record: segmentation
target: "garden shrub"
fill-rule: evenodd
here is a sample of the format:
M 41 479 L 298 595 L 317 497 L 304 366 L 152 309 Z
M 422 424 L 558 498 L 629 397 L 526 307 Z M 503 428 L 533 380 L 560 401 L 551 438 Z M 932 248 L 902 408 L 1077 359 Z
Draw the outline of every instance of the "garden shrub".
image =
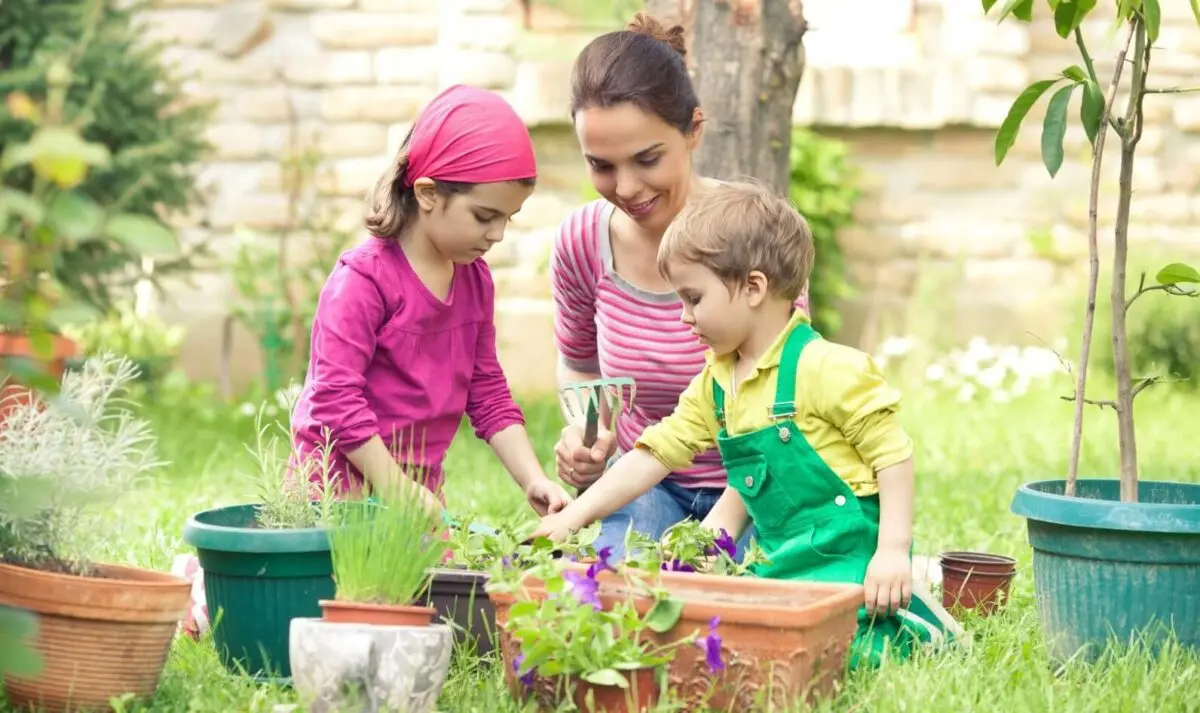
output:
M 102 206 L 121 205 L 122 211 L 169 219 L 170 214 L 183 212 L 201 200 L 196 183 L 198 163 L 210 147 L 204 136 L 212 107 L 187 100 L 180 77 L 162 63 L 163 44 L 147 42 L 137 15 L 148 5 L 142 0 L 5 0 L 0 3 L 0 97 L 19 90 L 38 97 L 44 95 L 47 64 L 56 56 L 79 51 L 67 96 L 67 118 L 85 115 L 92 117 L 82 134 L 85 139 L 106 145 L 114 155 L 111 165 L 92 171 L 80 190 Z M 63 250 L 53 270 L 62 284 L 98 308 L 110 310 L 114 300 L 129 296 L 124 290 L 137 276 L 141 258 L 111 241 L 92 241 Z M 33 128 L 0 110 L 0 147 L 27 139 Z M 190 270 L 193 255 L 185 254 L 155 262 L 155 277 Z M 14 171 L 11 185 L 28 190 L 34 178 L 29 170 Z
M 810 282 L 810 303 L 814 328 L 827 336 L 834 336 L 843 324 L 837 302 L 850 294 L 850 287 L 845 275 L 843 257 L 837 237 L 839 230 L 852 223 L 854 206 L 861 193 L 856 181 L 855 170 L 847 160 L 848 148 L 843 142 L 821 136 L 805 128 L 795 128 L 792 139 L 790 177 L 790 199 L 809 222 L 816 248 L 816 258 Z

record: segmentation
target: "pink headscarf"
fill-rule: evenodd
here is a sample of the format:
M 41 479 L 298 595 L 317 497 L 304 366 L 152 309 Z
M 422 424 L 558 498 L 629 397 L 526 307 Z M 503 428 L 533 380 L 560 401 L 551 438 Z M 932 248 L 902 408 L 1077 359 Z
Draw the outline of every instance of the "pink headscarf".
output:
M 449 87 L 432 100 L 416 120 L 409 144 L 405 185 L 410 188 L 417 179 L 425 177 L 454 182 L 473 183 L 499 182 L 536 177 L 536 160 L 531 138 L 525 125 L 512 107 L 501 96 L 489 91 L 461 84 Z

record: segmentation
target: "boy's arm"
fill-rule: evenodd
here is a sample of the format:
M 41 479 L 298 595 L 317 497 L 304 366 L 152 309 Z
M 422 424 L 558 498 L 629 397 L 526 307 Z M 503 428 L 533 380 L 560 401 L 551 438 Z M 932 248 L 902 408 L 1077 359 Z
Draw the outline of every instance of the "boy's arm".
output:
M 702 522 L 703 526 L 717 533 L 723 529 L 736 541 L 740 538 L 750 519 L 747 511 L 738 491 L 732 488 L 727 488 Z
M 879 488 L 880 510 L 880 526 L 878 538 L 878 550 L 901 552 L 907 557 L 912 544 L 912 533 L 914 494 L 914 459 L 910 457 L 899 463 L 884 468 L 877 473 Z
M 608 516 L 651 489 L 672 472 L 687 468 L 696 455 L 713 447 L 718 429 L 712 407 L 711 377 L 707 367 L 689 383 L 672 414 L 644 431 L 633 449 L 624 455 L 598 480 L 562 511 L 545 519 L 536 534 L 554 538 Z

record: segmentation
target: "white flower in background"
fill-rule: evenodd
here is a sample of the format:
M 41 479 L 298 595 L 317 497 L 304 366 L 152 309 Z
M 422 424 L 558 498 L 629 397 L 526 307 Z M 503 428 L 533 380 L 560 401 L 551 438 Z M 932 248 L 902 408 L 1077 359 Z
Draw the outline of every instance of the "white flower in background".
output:
M 980 385 L 994 391 L 1000 387 L 1005 381 L 1007 374 L 1007 370 L 1002 363 L 997 362 L 981 370 L 977 376 L 977 380 Z
M 968 382 L 963 384 L 959 389 L 957 396 L 958 400 L 965 402 L 972 400 L 976 394 L 976 388 L 973 384 Z
M 888 337 L 880 346 L 880 356 L 885 357 L 896 357 L 903 356 L 909 353 L 915 345 L 916 341 L 913 337 Z
M 243 402 L 239 408 L 239 411 L 242 416 L 248 417 L 252 417 L 256 412 L 256 406 L 249 402 Z
M 926 369 L 925 374 L 926 380 L 933 382 L 938 382 L 943 380 L 946 375 L 946 368 L 940 363 L 930 364 Z

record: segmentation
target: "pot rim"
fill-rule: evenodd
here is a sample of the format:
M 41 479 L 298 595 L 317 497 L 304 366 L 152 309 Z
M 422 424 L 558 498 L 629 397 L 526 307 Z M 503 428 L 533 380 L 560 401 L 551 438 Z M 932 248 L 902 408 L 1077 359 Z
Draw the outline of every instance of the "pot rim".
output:
M 436 613 L 436 608 L 410 604 L 403 605 L 362 602 L 334 599 L 322 599 L 317 602 L 321 608 L 355 609 L 372 611 L 389 612 Z
M 18 565 L 0 563 L 0 604 L 29 610 L 44 615 L 94 620 L 132 622 L 177 622 L 185 615 L 190 599 L 192 583 L 185 579 L 168 573 L 132 566 L 93 562 L 92 568 L 114 576 L 108 577 L 86 576 L 48 572 Z
M 1015 568 L 1011 570 L 1001 571 L 975 570 L 952 566 L 943 566 L 943 573 L 948 572 L 960 575 L 964 578 L 969 577 L 972 579 L 989 578 L 1002 579 L 1013 579 L 1018 571 Z
M 1118 498 L 1120 480 L 1111 478 L 1087 479 L 1077 480 L 1078 492 L 1089 490 L 1100 497 L 1064 496 L 1066 479 L 1054 479 L 1028 482 L 1019 487 L 1010 505 L 1011 513 L 1030 520 L 1072 527 L 1133 532 L 1150 532 L 1164 534 L 1200 535 L 1200 484 L 1171 481 L 1139 480 L 1139 503 L 1123 503 Z M 1144 501 L 1148 495 L 1164 498 L 1173 494 L 1175 502 Z M 1193 502 L 1178 503 L 1182 497 Z
M 262 506 L 258 503 L 242 503 L 203 510 L 193 514 L 186 521 L 183 532 L 183 538 L 186 543 L 200 549 L 223 552 L 254 554 L 286 554 L 316 552 L 326 552 L 330 550 L 327 531 L 325 527 L 285 529 L 267 529 L 214 524 L 205 520 L 217 514 L 238 511 L 256 511 Z
M 956 563 L 960 562 L 986 566 L 991 565 L 1010 565 L 1015 566 L 1017 562 L 1015 558 L 1002 555 L 964 550 L 944 551 L 939 556 L 939 564 L 949 561 Z

